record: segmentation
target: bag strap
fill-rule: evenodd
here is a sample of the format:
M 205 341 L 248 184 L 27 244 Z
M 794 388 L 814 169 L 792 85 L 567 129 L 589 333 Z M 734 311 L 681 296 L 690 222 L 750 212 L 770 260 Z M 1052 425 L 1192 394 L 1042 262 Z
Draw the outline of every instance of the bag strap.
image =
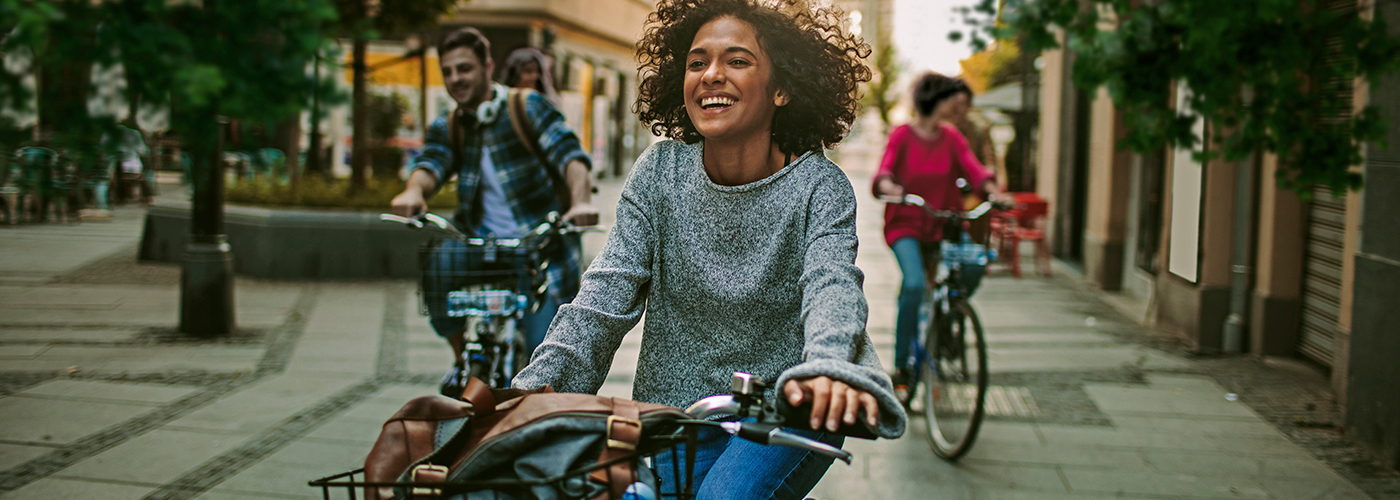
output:
M 453 156 L 454 164 L 448 167 L 455 169 L 462 160 L 462 133 L 461 126 L 459 122 L 463 109 L 459 106 L 450 113 L 448 118 L 449 136 L 449 146 Z
M 490 386 L 475 377 L 470 377 L 461 399 L 473 405 L 474 412 L 474 416 L 480 418 L 495 412 L 497 404 L 497 401 L 492 392 Z
M 513 127 L 520 141 L 538 160 L 550 177 L 553 188 L 561 204 L 563 211 L 567 212 L 571 206 L 571 195 L 562 174 L 543 152 L 540 146 L 538 133 L 530 122 L 525 109 L 525 102 L 528 96 L 534 90 L 517 88 L 511 88 L 508 95 L 508 113 Z
M 640 419 L 640 410 L 635 401 L 623 399 L 613 398 L 613 414 L 608 417 L 605 429 L 606 446 L 600 455 L 597 463 L 602 463 L 623 458 L 635 454 L 642 432 L 642 423 Z M 594 471 L 589 477 L 595 481 L 608 484 L 608 491 L 596 496 L 591 500 L 622 499 L 627 487 L 636 482 L 635 465 L 633 460 L 623 460 L 605 468 Z

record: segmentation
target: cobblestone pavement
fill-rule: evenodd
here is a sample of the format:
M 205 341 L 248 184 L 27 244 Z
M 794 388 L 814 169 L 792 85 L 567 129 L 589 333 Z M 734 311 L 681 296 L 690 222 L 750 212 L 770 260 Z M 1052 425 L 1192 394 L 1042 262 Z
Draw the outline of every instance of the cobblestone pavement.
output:
M 357 468 L 387 417 L 412 397 L 431 392 L 451 356 L 418 313 L 411 283 L 308 283 L 238 280 L 236 301 L 241 331 L 225 340 L 194 340 L 177 335 L 178 267 L 134 263 L 142 209 L 121 208 L 112 223 L 0 228 L 0 498 L 205 499 L 321 498 L 305 481 Z M 933 457 L 924 443 L 922 417 L 913 416 L 907 436 L 893 441 L 848 440 L 856 464 L 834 466 L 812 494 L 815 498 L 1400 498 L 1400 480 L 1341 437 L 1336 412 L 1322 375 L 1297 362 L 1195 357 L 1130 320 L 1064 272 L 1052 279 L 988 278 L 975 301 L 986 323 L 994 384 L 1036 409 L 1032 414 L 991 416 L 970 455 L 953 465 Z M 862 195 L 859 213 L 862 267 L 871 308 L 869 329 L 883 356 L 890 356 L 898 271 L 879 235 L 879 205 Z M 627 397 L 640 343 L 640 328 L 625 339 L 602 393 Z M 608 224 L 619 183 L 603 183 L 598 200 Z M 865 193 L 868 173 L 851 170 L 857 193 Z M 604 236 L 587 235 L 586 252 L 597 252 Z

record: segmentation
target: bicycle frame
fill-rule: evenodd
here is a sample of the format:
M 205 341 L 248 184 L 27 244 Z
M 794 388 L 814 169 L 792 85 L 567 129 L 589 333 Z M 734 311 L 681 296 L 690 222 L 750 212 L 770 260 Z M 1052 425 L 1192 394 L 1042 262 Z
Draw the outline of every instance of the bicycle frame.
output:
M 970 294 L 963 284 L 960 276 L 962 269 L 963 259 L 953 257 L 946 239 L 938 251 L 940 257 L 937 262 L 925 262 L 927 281 L 927 298 L 924 305 L 930 308 L 928 321 L 938 321 L 940 311 L 946 313 L 952 310 L 951 303 L 955 300 L 966 300 Z M 941 210 L 929 208 L 924 199 L 917 195 L 909 194 L 902 197 L 879 197 L 885 203 L 905 204 L 919 207 L 936 221 L 942 221 L 948 225 L 977 220 L 989 214 L 994 206 L 991 202 L 983 202 L 970 211 Z M 927 348 L 921 335 L 915 335 L 912 340 L 910 359 L 902 362 L 908 374 L 918 373 L 927 361 Z M 946 276 L 939 277 L 944 268 L 947 272 Z M 939 332 L 947 332 L 948 328 L 940 328 Z M 920 333 L 925 330 L 921 320 Z M 975 243 L 985 249 L 985 244 Z M 959 228 L 959 231 L 967 231 L 967 228 Z
M 912 401 L 920 383 L 924 385 L 924 409 L 930 446 L 937 455 L 947 460 L 955 460 L 965 454 L 975 440 L 983 418 L 987 381 L 985 337 L 976 312 L 969 300 L 977 285 L 966 280 L 964 265 L 984 265 L 995 256 L 983 242 L 971 242 L 972 228 L 962 226 L 989 213 L 993 205 L 988 202 L 967 213 L 929 209 L 918 196 L 909 195 L 902 198 L 892 198 L 885 201 L 919 206 L 935 220 L 940 219 L 962 231 L 962 243 L 950 243 L 947 231 L 940 248 L 939 266 L 931 274 L 946 270 L 946 276 L 929 280 L 928 317 L 929 324 L 910 340 L 912 347 L 909 359 L 901 361 L 912 377 L 901 399 L 907 405 Z M 962 389 L 969 387 L 975 392 L 968 394 Z M 968 344 L 969 334 L 975 343 Z M 959 414 L 967 410 L 966 419 Z M 973 344 L 975 352 L 968 352 Z M 963 406 L 960 400 L 971 405 Z

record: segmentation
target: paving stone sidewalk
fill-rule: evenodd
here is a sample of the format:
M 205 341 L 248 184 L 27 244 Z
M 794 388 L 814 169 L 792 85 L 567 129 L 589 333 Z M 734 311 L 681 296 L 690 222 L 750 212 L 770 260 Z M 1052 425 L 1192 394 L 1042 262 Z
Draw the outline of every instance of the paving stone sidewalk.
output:
M 421 317 L 411 283 L 292 283 L 240 279 L 237 284 L 238 334 L 215 341 L 190 340 L 174 332 L 178 307 L 178 267 L 135 264 L 142 208 L 120 208 L 113 223 L 0 228 L 0 498 L 203 499 L 321 498 L 305 481 L 359 467 L 386 418 L 413 396 L 432 392 L 451 355 Z M 987 325 L 994 384 L 1005 398 L 1001 413 L 991 416 L 971 454 L 955 465 L 934 458 L 923 442 L 922 418 L 915 416 L 906 437 L 893 441 L 847 441 L 855 465 L 836 464 L 811 495 L 817 498 L 1399 498 L 1395 475 L 1366 467 L 1367 458 L 1323 426 L 1331 417 L 1310 369 L 1288 362 L 1267 363 L 1192 358 L 1153 336 L 1067 276 L 1050 279 L 989 278 L 975 300 Z M 865 288 L 871 307 L 869 329 L 885 358 L 890 354 L 898 269 L 880 237 L 880 206 L 861 195 L 858 263 L 867 273 Z M 603 394 L 628 397 L 640 341 L 640 327 L 620 348 Z M 598 201 L 608 225 L 620 182 L 601 185 Z M 858 193 L 865 193 L 868 175 L 857 170 L 851 174 Z M 585 253 L 596 253 L 604 236 L 588 235 Z M 1293 404 L 1266 399 L 1290 390 Z

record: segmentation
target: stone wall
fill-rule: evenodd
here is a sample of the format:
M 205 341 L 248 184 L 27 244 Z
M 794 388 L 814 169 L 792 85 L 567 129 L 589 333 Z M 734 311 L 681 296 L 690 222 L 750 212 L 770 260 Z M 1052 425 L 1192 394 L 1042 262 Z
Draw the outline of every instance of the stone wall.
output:
M 409 279 L 418 277 L 418 248 L 433 235 L 430 231 L 415 231 L 401 225 L 380 221 L 377 212 L 326 211 L 228 206 L 225 210 L 225 230 L 233 250 L 235 272 L 242 275 L 274 279 L 353 280 L 376 279 Z M 142 261 L 178 262 L 182 260 L 190 229 L 189 203 L 168 203 L 151 207 L 147 216 L 140 252 Z

